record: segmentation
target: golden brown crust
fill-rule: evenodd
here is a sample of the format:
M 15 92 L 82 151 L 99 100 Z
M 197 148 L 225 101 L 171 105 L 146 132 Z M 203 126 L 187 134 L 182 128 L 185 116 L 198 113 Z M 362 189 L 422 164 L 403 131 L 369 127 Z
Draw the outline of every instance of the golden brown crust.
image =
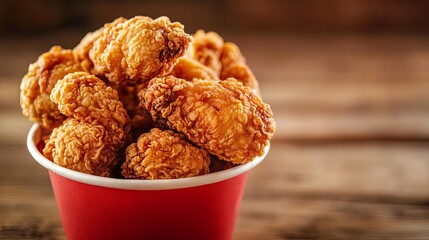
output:
M 84 66 L 92 66 L 91 73 L 96 75 L 105 76 L 109 81 L 121 83 L 134 83 L 149 80 L 154 77 L 167 75 L 172 69 L 178 58 L 184 55 L 192 38 L 184 32 L 184 26 L 177 22 L 171 23 L 167 17 L 160 17 L 156 19 L 152 19 L 148 17 L 137 16 L 128 20 L 121 18 L 116 20 L 112 23 L 105 26 L 83 40 L 80 45 L 75 48 L 75 53 L 80 59 L 84 59 Z M 89 60 L 91 64 L 87 64 Z
M 226 42 L 223 47 L 221 56 L 220 60 L 222 64 L 222 68 L 220 76 L 220 79 L 234 78 L 243 83 L 244 86 L 247 86 L 255 90 L 259 96 L 259 86 L 257 81 L 250 68 L 247 66 L 246 61 L 239 48 L 236 44 L 230 42 Z
M 37 122 L 46 128 L 52 128 L 59 125 L 66 117 L 58 110 L 56 105 L 50 99 L 50 94 L 57 81 L 62 79 L 66 74 L 82 70 L 79 63 L 74 58 L 72 51 L 63 49 L 58 46 L 54 46 L 47 52 L 41 55 L 36 62 L 30 65 L 28 72 L 23 78 L 20 87 L 20 103 L 23 114 L 31 120 Z
M 100 38 L 104 28 L 111 28 L 126 21 L 126 19 L 121 17 L 110 23 L 105 24 L 104 27 L 97 30 L 96 31 L 87 33 L 81 41 L 73 50 L 73 54 L 74 54 L 76 59 L 80 62 L 83 69 L 88 72 L 92 72 L 93 67 L 94 67 L 92 62 L 90 58 L 89 57 L 89 52 L 93 46 L 95 41 L 99 38 Z
M 224 42 L 223 38 L 218 35 L 217 33 L 213 32 L 206 32 L 202 30 L 198 30 L 193 36 L 193 39 L 189 48 L 186 55 L 191 58 L 195 59 L 204 65 L 210 68 L 219 76 L 221 71 L 222 66 L 220 60 L 219 61 Z
M 209 77 L 208 78 L 198 77 L 201 79 L 219 79 L 223 80 L 232 77 L 243 83 L 244 86 L 248 86 L 256 91 L 259 96 L 259 88 L 257 80 L 248 66 L 245 59 L 237 45 L 231 42 L 224 42 L 224 39 L 215 32 L 205 32 L 202 30 L 198 30 L 194 35 L 189 49 L 186 55 L 188 57 L 196 60 L 205 66 L 213 70 L 214 73 L 218 76 L 217 78 Z M 173 74 L 174 76 L 188 80 L 190 80 L 186 71 L 182 70 L 180 74 Z M 189 66 L 186 70 L 189 72 L 197 67 L 192 68 L 190 64 L 186 64 Z M 196 69 L 202 69 L 200 67 Z
M 108 86 L 101 80 L 94 76 L 84 72 L 77 72 L 66 75 L 62 80 L 58 81 L 51 93 L 51 100 L 58 104 L 58 108 L 64 115 L 73 117 L 81 121 L 87 122 L 96 125 L 103 125 L 109 130 L 114 131 L 118 130 L 119 132 L 129 124 L 129 117 L 123 105 L 119 100 L 118 94 L 116 90 Z
M 112 170 L 118 162 L 118 158 L 119 150 L 123 148 L 129 134 L 129 117 L 118 97 L 118 93 L 113 88 L 109 87 L 102 81 L 96 77 L 84 72 L 77 72 L 66 75 L 62 80 L 58 81 L 51 93 L 51 100 L 57 104 L 60 112 L 69 117 L 63 124 L 53 130 L 53 132 L 47 141 L 43 153 L 47 157 L 59 165 L 71 169 L 95 175 L 106 176 L 110 176 Z
M 43 151 L 44 156 L 51 160 L 58 165 L 81 172 L 101 176 L 109 177 L 113 168 L 118 162 L 117 150 L 114 146 L 106 143 L 111 136 L 102 125 L 95 125 L 77 120 L 73 118 L 69 118 L 62 123 L 62 125 L 54 129 L 50 137 L 46 142 L 46 145 Z
M 126 160 L 122 165 L 122 175 L 126 178 L 151 179 L 173 179 L 197 176 L 209 173 L 210 158 L 206 150 L 200 149 L 185 141 L 182 134 L 175 133 L 170 130 L 163 131 L 154 127 L 149 133 L 142 134 L 136 142 L 127 147 L 126 154 Z
M 194 59 L 184 56 L 186 57 L 181 57 L 178 62 L 174 67 L 171 73 L 174 76 L 178 78 L 182 78 L 187 80 L 189 81 L 193 79 L 193 78 L 204 79 L 210 79 L 215 80 L 219 79 L 219 78 L 215 72 L 210 68 L 206 66 Z
M 265 104 L 252 90 L 236 80 L 231 78 L 221 81 L 196 79 L 188 81 L 170 76 L 160 78 L 154 78 L 149 84 L 147 89 L 139 93 L 140 104 L 151 113 L 152 117 L 159 121 L 164 122 L 171 128 L 186 135 L 188 139 L 221 159 L 238 164 L 250 161 L 257 156 L 261 156 L 273 135 L 275 129 L 275 125 L 269 105 Z

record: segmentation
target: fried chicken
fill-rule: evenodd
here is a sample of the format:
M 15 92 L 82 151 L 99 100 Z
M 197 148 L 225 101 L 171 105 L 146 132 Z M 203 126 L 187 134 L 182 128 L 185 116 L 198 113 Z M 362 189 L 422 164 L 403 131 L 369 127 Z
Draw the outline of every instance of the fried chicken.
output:
M 220 75 L 220 79 L 234 78 L 243 83 L 244 86 L 248 86 L 256 91 L 259 96 L 259 86 L 257 81 L 255 77 L 249 67 L 247 66 L 246 61 L 239 48 L 236 44 L 230 42 L 226 42 L 223 47 L 221 56 L 220 60 L 222 64 L 222 69 Z
M 210 158 L 207 151 L 194 146 L 186 141 L 183 134 L 179 134 L 169 130 L 163 131 L 154 127 L 149 133 L 145 133 L 140 136 L 137 142 L 127 147 L 126 152 L 126 160 L 122 165 L 122 175 L 126 178 L 149 179 L 173 179 L 197 176 L 209 173 Z
M 223 80 L 232 77 L 243 83 L 244 86 L 248 86 L 255 90 L 259 96 L 259 88 L 257 80 L 248 66 L 245 59 L 237 45 L 231 42 L 224 42 L 224 40 L 221 36 L 214 32 L 208 32 L 206 33 L 202 30 L 198 30 L 194 35 L 189 49 L 186 55 L 190 58 L 194 59 L 213 70 L 217 75 L 219 79 Z M 173 74 L 174 76 L 188 80 L 190 78 L 185 74 Z M 200 79 L 215 79 L 213 78 L 204 78 L 200 77 Z M 188 67 L 186 69 L 193 69 L 195 68 Z M 192 65 L 188 64 L 186 65 L 190 66 Z M 187 71 L 180 71 L 183 72 Z
M 120 17 L 115 20 L 111 23 L 107 23 L 101 28 L 93 32 L 91 32 L 87 33 L 81 41 L 73 50 L 76 59 L 80 62 L 83 69 L 88 72 L 92 72 L 92 70 L 94 66 L 89 56 L 89 53 L 93 46 L 95 41 L 101 37 L 104 29 L 111 29 L 118 25 L 122 25 L 126 20 L 125 18 Z
M 186 135 L 189 140 L 223 160 L 238 164 L 245 163 L 257 156 L 261 156 L 273 135 L 275 129 L 275 125 L 270 107 L 261 100 L 252 89 L 246 87 L 240 82 L 232 78 L 221 81 L 195 79 L 188 81 L 170 76 L 160 78 L 154 78 L 149 84 L 148 88 L 139 93 L 140 106 L 148 110 L 155 120 L 166 124 L 171 128 Z
M 46 142 L 46 145 L 43 151 L 44 156 L 56 163 L 57 165 L 81 172 L 101 176 L 110 176 L 112 169 L 118 163 L 117 150 L 112 144 L 106 144 L 110 136 L 105 127 L 101 125 L 95 125 L 72 118 L 68 118 L 62 125 L 54 129 L 50 137 Z
M 119 150 L 122 149 L 129 133 L 129 118 L 125 109 L 119 100 L 117 91 L 112 88 L 107 86 L 103 81 L 94 76 L 84 72 L 77 72 L 66 75 L 62 80 L 58 81 L 50 95 L 52 101 L 57 104 L 61 113 L 69 117 L 62 125 L 54 129 L 43 150 L 43 154 L 48 158 L 57 164 L 64 167 L 82 172 L 102 176 L 110 176 L 112 170 L 118 162 L 118 158 Z
M 84 68 L 90 68 L 91 73 L 100 76 L 104 76 L 110 81 L 120 83 L 133 83 L 147 81 L 154 77 L 164 76 L 171 72 L 174 65 L 180 57 L 184 55 L 188 47 L 192 37 L 184 32 L 184 26 L 178 22 L 171 23 L 168 17 L 160 17 L 156 19 L 152 19 L 148 17 L 137 16 L 128 20 L 120 18 L 98 30 L 93 33 L 86 36 L 74 50 L 78 58 L 82 60 Z
M 206 66 L 194 59 L 187 57 L 181 57 L 178 62 L 174 67 L 171 73 L 174 76 L 178 78 L 182 78 L 187 80 L 189 81 L 193 79 L 193 78 L 204 79 L 210 79 L 215 80 L 219 79 L 217 74 L 210 68 Z
M 20 103 L 23 114 L 31 120 L 37 122 L 46 128 L 52 128 L 59 125 L 66 117 L 58 110 L 57 105 L 50 100 L 50 94 L 52 89 L 59 80 L 69 73 L 80 71 L 82 70 L 79 63 L 74 58 L 72 51 L 63 49 L 58 46 L 54 46 L 47 52 L 41 55 L 36 62 L 30 65 L 27 73 L 23 78 L 20 87 Z
M 124 85 L 112 83 L 107 84 L 118 91 L 119 99 L 123 104 L 130 118 L 131 131 L 131 140 L 129 143 L 136 141 L 139 136 L 143 133 L 148 131 L 156 124 L 152 120 L 151 115 L 146 111 L 138 107 L 138 100 L 137 95 L 139 91 L 147 86 L 147 84 L 131 85 Z
M 122 177 L 136 179 L 172 179 L 196 176 L 231 168 L 238 164 L 246 163 L 263 154 L 275 130 L 275 124 L 270 106 L 262 102 L 257 81 L 237 45 L 226 41 L 217 33 L 198 30 L 192 37 L 184 32 L 184 26 L 178 22 L 172 22 L 166 17 L 153 18 L 142 16 L 137 16 L 130 19 L 119 18 L 95 31 L 87 34 L 72 51 L 55 46 L 41 56 L 29 68 L 21 83 L 20 103 L 23 114 L 31 120 L 52 131 L 38 146 L 46 157 L 58 165 L 81 172 L 101 176 L 114 177 L 121 172 Z
M 221 71 L 222 65 L 220 61 L 220 57 L 222 49 L 224 42 L 223 38 L 218 35 L 217 33 L 213 32 L 206 32 L 202 30 L 198 30 L 193 36 L 193 39 L 190 46 L 188 51 L 187 51 L 186 55 L 198 61 L 204 65 L 210 68 L 219 76 Z
M 67 75 L 57 83 L 51 93 L 51 100 L 58 104 L 58 108 L 64 115 L 73 117 L 79 120 L 98 125 L 102 125 L 113 131 L 117 130 L 121 131 L 129 122 L 129 118 L 123 105 L 119 100 L 118 92 L 112 88 L 107 86 L 103 81 L 94 76 L 84 72 L 75 72 Z M 120 137 L 120 135 L 116 134 L 116 137 Z

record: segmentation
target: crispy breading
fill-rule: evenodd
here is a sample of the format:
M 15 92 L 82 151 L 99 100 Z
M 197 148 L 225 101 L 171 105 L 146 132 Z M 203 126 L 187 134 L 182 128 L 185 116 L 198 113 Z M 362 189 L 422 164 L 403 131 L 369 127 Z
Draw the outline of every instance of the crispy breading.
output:
M 254 91 L 240 82 L 232 78 L 221 81 L 195 79 L 188 81 L 170 76 L 160 78 L 154 78 L 149 84 L 148 88 L 139 93 L 140 105 L 148 110 L 156 121 L 164 122 L 171 128 L 186 135 L 189 140 L 223 160 L 238 164 L 250 161 L 257 156 L 261 156 L 273 135 L 275 128 L 275 123 L 272 117 L 272 112 L 269 105 L 263 103 L 260 97 L 256 95 Z
M 104 126 L 100 125 L 95 125 L 72 118 L 67 118 L 60 127 L 55 128 L 47 141 L 43 151 L 44 156 L 56 163 L 57 165 L 81 172 L 101 176 L 110 176 L 112 169 L 118 162 L 117 153 L 117 149 L 114 145 L 106 144 L 111 136 Z
M 57 83 L 51 93 L 51 100 L 58 104 L 58 108 L 64 115 L 73 117 L 79 120 L 96 125 L 102 125 L 113 131 L 124 129 L 129 123 L 129 117 L 123 105 L 119 100 L 118 94 L 116 90 L 108 86 L 101 80 L 94 76 L 84 72 L 75 72 L 67 75 Z M 120 138 L 123 137 L 117 134 L 111 138 L 113 139 L 116 137 Z
M 196 176 L 209 173 L 210 157 L 206 150 L 201 149 L 189 143 L 184 139 L 184 135 L 176 133 L 170 130 L 161 130 L 157 128 L 153 128 L 149 133 L 144 133 L 139 137 L 137 142 L 128 146 L 126 150 L 126 160 L 122 165 L 122 175 L 126 178 L 151 179 L 175 179 Z
M 210 68 L 219 76 L 221 71 L 222 66 L 220 61 L 220 57 L 222 49 L 224 42 L 223 38 L 218 35 L 217 33 L 213 32 L 207 32 L 207 33 L 203 30 L 199 30 L 193 35 L 193 39 L 190 46 L 188 51 L 187 51 L 186 55 L 198 61 L 204 65 Z
M 72 51 L 63 49 L 58 46 L 54 46 L 47 52 L 41 55 L 36 62 L 30 65 L 27 73 L 23 78 L 20 87 L 20 103 L 23 114 L 31 120 L 40 124 L 46 128 L 52 128 L 59 125 L 66 117 L 58 110 L 57 105 L 50 100 L 50 94 L 57 81 L 62 79 L 66 74 L 82 70 L 79 63 L 74 58 Z
M 112 170 L 118 162 L 118 156 L 119 152 L 124 146 L 130 130 L 128 114 L 119 99 L 117 91 L 112 88 L 107 86 L 103 81 L 94 76 L 84 72 L 77 72 L 66 75 L 62 80 L 58 81 L 51 93 L 51 100 L 57 104 L 61 113 L 69 117 L 63 124 L 53 130 L 53 132 L 47 141 L 43 152 L 45 156 L 60 166 L 90 174 L 104 176 L 110 176 Z
M 117 25 L 120 24 L 124 24 L 122 23 L 126 21 L 126 19 L 121 17 L 116 19 L 111 23 L 107 23 L 101 28 L 93 32 L 90 32 L 85 35 L 80 42 L 73 50 L 73 54 L 74 54 L 76 59 L 80 62 L 83 69 L 88 72 L 92 72 L 93 67 L 94 67 L 92 62 L 90 58 L 89 57 L 89 52 L 93 46 L 95 41 L 99 38 L 100 38 L 103 32 L 103 29 L 108 28 L 112 28 Z
M 220 79 L 234 78 L 243 83 L 244 86 L 247 86 L 255 90 L 259 96 L 259 86 L 257 81 L 254 75 L 248 66 L 247 67 L 246 61 L 239 48 L 236 44 L 230 42 L 226 42 L 223 47 L 221 56 L 220 60 L 222 64 L 222 69 L 220 75 Z
M 206 79 L 210 79 L 215 80 L 219 79 L 218 75 L 210 68 L 206 66 L 194 59 L 184 56 L 186 57 L 181 57 L 178 62 L 174 67 L 171 73 L 174 76 L 178 78 L 182 78 L 188 80 L 192 80 L 193 78 Z
M 242 54 L 238 46 L 231 42 L 224 42 L 224 39 L 218 34 L 214 32 L 205 32 L 202 30 L 198 30 L 194 35 L 189 49 L 186 55 L 188 57 L 196 60 L 205 66 L 213 70 L 218 77 L 216 79 L 220 79 L 223 80 L 232 77 L 243 83 L 244 86 L 248 86 L 255 90 L 259 96 L 259 88 L 258 83 L 254 75 L 246 63 L 246 59 Z M 190 79 L 186 73 L 196 68 L 196 67 L 188 63 L 188 67 L 180 72 L 181 74 L 173 74 L 174 76 L 188 80 Z M 205 79 L 215 79 L 215 78 L 211 77 Z M 202 69 L 200 67 L 196 69 Z M 201 76 L 200 79 L 204 79 Z
M 93 74 L 106 77 L 109 81 L 121 83 L 135 83 L 149 80 L 154 77 L 167 75 L 172 69 L 178 58 L 184 55 L 188 47 L 192 37 L 184 32 L 184 26 L 178 22 L 171 23 L 168 17 L 161 17 L 154 19 L 142 16 L 137 16 L 128 20 L 120 18 L 96 31 L 86 36 L 78 46 L 74 50 L 79 59 L 83 61 L 83 66 L 90 69 Z

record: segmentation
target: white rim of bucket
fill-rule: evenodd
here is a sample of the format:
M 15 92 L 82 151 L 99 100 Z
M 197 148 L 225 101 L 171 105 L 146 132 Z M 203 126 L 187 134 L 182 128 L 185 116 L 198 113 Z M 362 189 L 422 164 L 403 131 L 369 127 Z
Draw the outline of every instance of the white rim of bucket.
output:
M 204 175 L 186 178 L 177 179 L 153 180 L 129 179 L 120 179 L 96 176 L 68 169 L 60 166 L 54 163 L 42 155 L 36 146 L 36 142 L 40 140 L 42 136 L 42 128 L 37 124 L 33 124 L 29 131 L 27 138 L 27 147 L 34 160 L 47 169 L 63 177 L 79 182 L 91 185 L 117 189 L 140 190 L 161 190 L 187 188 L 210 184 L 229 179 L 249 171 L 263 161 L 269 151 L 270 144 L 267 145 L 262 156 L 256 158 L 250 162 L 236 166 L 230 169 Z

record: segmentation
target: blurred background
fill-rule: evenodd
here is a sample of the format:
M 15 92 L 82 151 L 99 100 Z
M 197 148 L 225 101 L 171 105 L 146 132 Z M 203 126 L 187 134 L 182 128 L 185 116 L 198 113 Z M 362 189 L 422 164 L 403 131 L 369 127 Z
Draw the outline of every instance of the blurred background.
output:
M 234 236 L 234 239 L 429 239 L 429 16 L 429 0 L 329 0 L 325 1 L 309 0 L 232 0 L 130 1 L 2 0 L 0 6 L 0 217 L 0 239 L 65 239 L 46 172 L 31 160 L 25 146 L 25 138 L 31 123 L 22 116 L 19 104 L 19 84 L 29 65 L 54 44 L 72 49 L 88 31 L 93 31 L 121 16 L 129 18 L 138 15 L 146 15 L 154 18 L 165 15 L 184 24 L 187 32 L 192 33 L 199 29 L 218 32 L 225 40 L 237 43 L 260 83 L 263 100 L 271 105 L 277 125 L 276 133 L 271 145 L 271 151 L 266 161 L 251 173 Z

